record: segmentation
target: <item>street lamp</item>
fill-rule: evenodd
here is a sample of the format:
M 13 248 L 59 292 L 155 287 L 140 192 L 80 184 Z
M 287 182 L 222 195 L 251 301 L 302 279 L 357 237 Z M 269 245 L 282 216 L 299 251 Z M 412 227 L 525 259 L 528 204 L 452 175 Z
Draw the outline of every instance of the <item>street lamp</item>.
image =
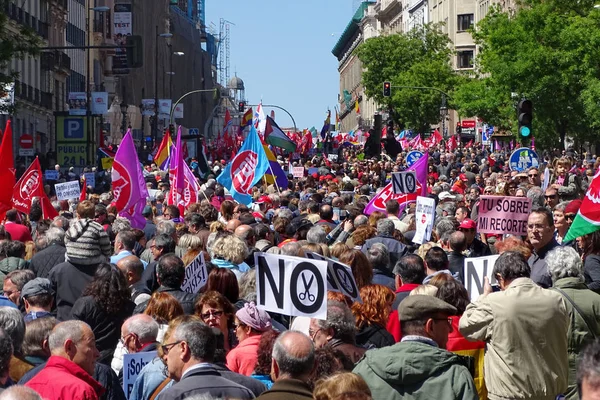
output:
M 442 94 L 442 103 L 440 109 L 440 115 L 442 119 L 442 136 L 445 140 L 446 136 L 446 131 L 445 126 L 446 118 L 448 115 L 448 108 L 446 102 L 446 96 Z
M 120 109 L 122 114 L 122 122 L 121 127 L 123 135 L 124 136 L 127 124 L 127 117 L 128 105 L 125 101 L 125 99 L 123 99 L 120 105 Z
M 186 53 L 180 51 L 172 52 L 171 50 L 170 55 L 170 71 L 166 73 L 168 74 L 166 75 L 170 75 L 169 80 L 169 97 L 172 101 L 173 99 L 173 78 L 172 78 L 175 73 L 173 67 L 173 55 L 178 56 L 184 56 L 185 54 Z M 169 44 L 169 48 L 173 47 Z
M 158 134 L 158 125 L 159 109 L 158 86 L 158 37 L 168 39 L 173 38 L 173 34 L 168 32 L 164 33 L 158 33 L 158 24 L 155 27 L 155 65 L 154 76 L 155 84 L 154 88 L 155 112 L 151 134 L 151 148 L 153 148 Z
M 95 130 L 91 129 L 91 99 L 90 66 L 91 62 L 90 43 L 90 36 L 89 15 L 90 11 L 102 13 L 109 11 L 111 7 L 103 6 L 98 6 L 94 7 L 88 7 L 86 15 L 86 26 L 87 46 L 86 50 L 87 54 L 86 79 L 86 91 L 87 107 L 86 111 L 87 127 L 87 145 L 88 143 L 87 160 L 88 164 L 91 162 L 94 149 L 90 144 L 95 142 L 92 137 Z

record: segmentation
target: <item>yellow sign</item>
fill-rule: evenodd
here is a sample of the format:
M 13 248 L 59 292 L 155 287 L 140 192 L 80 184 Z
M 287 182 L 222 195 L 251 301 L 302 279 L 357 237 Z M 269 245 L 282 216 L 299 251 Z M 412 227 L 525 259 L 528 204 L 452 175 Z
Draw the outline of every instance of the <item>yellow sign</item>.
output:
M 112 168 L 114 158 L 106 157 L 101 159 L 102 167 L 105 170 Z

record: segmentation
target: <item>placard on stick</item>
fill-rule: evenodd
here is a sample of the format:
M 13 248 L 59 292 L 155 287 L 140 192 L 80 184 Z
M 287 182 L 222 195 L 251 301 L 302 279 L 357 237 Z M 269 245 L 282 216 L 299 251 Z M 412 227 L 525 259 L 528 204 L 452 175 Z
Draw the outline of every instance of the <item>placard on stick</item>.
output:
M 203 254 L 201 251 L 196 258 L 186 267 L 185 272 L 185 278 L 183 283 L 180 289 L 185 292 L 195 294 L 206 284 L 208 277 L 207 269 Z
M 394 194 L 404 194 L 415 193 L 417 188 L 417 184 L 416 175 L 415 171 L 405 171 L 403 172 L 394 172 L 392 175 L 393 190 Z
M 327 274 L 327 283 L 328 285 L 327 290 L 329 290 L 342 293 L 355 301 L 362 303 L 362 299 L 360 298 L 359 289 L 355 281 L 351 268 L 344 264 L 332 259 L 313 252 L 306 252 L 306 257 L 313 259 L 325 261 L 328 263 Z

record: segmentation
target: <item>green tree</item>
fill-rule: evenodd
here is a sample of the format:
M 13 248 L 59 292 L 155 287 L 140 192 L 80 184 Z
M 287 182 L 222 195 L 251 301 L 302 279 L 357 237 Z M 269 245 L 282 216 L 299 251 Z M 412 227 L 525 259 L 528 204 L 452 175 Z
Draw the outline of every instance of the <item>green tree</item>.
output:
M 390 97 L 383 97 L 383 81 L 390 81 L 393 86 L 435 87 L 447 93 L 451 91 L 460 79 L 451 66 L 452 52 L 449 39 L 440 29 L 440 25 L 428 25 L 410 32 L 372 38 L 366 41 L 355 50 L 364 67 L 362 82 L 366 95 L 380 104 L 393 109 L 393 118 L 402 128 L 406 127 L 416 129 L 420 132 L 427 132 L 430 125 L 440 122 L 440 110 L 442 95 L 434 90 L 424 90 L 404 88 L 392 88 Z
M 555 147 L 559 139 L 563 145 L 567 136 L 583 139 L 588 138 L 595 127 L 600 126 L 600 42 L 600 11 L 594 9 L 594 0 L 565 1 L 561 0 L 522 0 L 518 12 L 503 12 L 495 8 L 473 29 L 472 34 L 479 47 L 476 63 L 476 73 L 456 90 L 455 99 L 457 107 L 462 115 L 478 115 L 487 122 L 515 133 L 517 124 L 516 105 L 520 98 L 525 97 L 533 101 L 534 108 L 534 121 L 533 130 L 536 142 L 548 147 Z
M 0 72 L 0 91 L 0 98 L 5 95 L 4 91 L 6 86 L 19 78 L 19 73 L 9 67 L 13 59 L 22 59 L 26 57 L 38 54 L 42 41 L 32 28 L 21 25 L 17 25 L 9 19 L 7 14 L 10 4 L 9 0 L 0 0 Z M 5 112 L 14 113 L 14 107 L 4 107 L 0 106 L 0 111 Z

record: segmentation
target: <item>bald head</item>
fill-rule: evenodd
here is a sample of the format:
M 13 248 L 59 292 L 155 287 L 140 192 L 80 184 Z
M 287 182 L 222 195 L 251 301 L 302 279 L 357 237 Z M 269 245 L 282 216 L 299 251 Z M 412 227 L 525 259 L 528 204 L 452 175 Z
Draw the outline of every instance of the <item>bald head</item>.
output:
M 143 264 L 137 256 L 131 255 L 132 256 L 127 256 L 119 260 L 116 265 L 123 273 L 127 279 L 129 285 L 138 282 L 141 278 L 144 268 Z
M 226 229 L 228 231 L 234 233 L 236 230 L 241 224 L 242 223 L 238 220 L 236 219 L 232 219 L 227 222 Z
M 466 249 L 467 241 L 466 235 L 462 232 L 460 231 L 456 231 L 451 234 L 449 238 L 449 243 L 452 250 L 453 251 L 457 252 L 461 252 L 465 250 Z
M 309 337 L 302 333 L 297 331 L 286 331 L 279 336 L 274 344 L 273 351 L 272 372 L 277 380 L 288 378 L 307 380 L 314 367 L 315 360 L 314 355 L 315 350 L 313 342 Z
M 12 386 L 0 393 L 0 400 L 42 400 L 42 397 L 36 392 L 32 389 L 25 386 L 16 385 Z
M 254 246 L 255 242 L 255 236 L 253 228 L 249 225 L 239 225 L 235 230 L 234 235 L 245 242 L 251 247 Z

